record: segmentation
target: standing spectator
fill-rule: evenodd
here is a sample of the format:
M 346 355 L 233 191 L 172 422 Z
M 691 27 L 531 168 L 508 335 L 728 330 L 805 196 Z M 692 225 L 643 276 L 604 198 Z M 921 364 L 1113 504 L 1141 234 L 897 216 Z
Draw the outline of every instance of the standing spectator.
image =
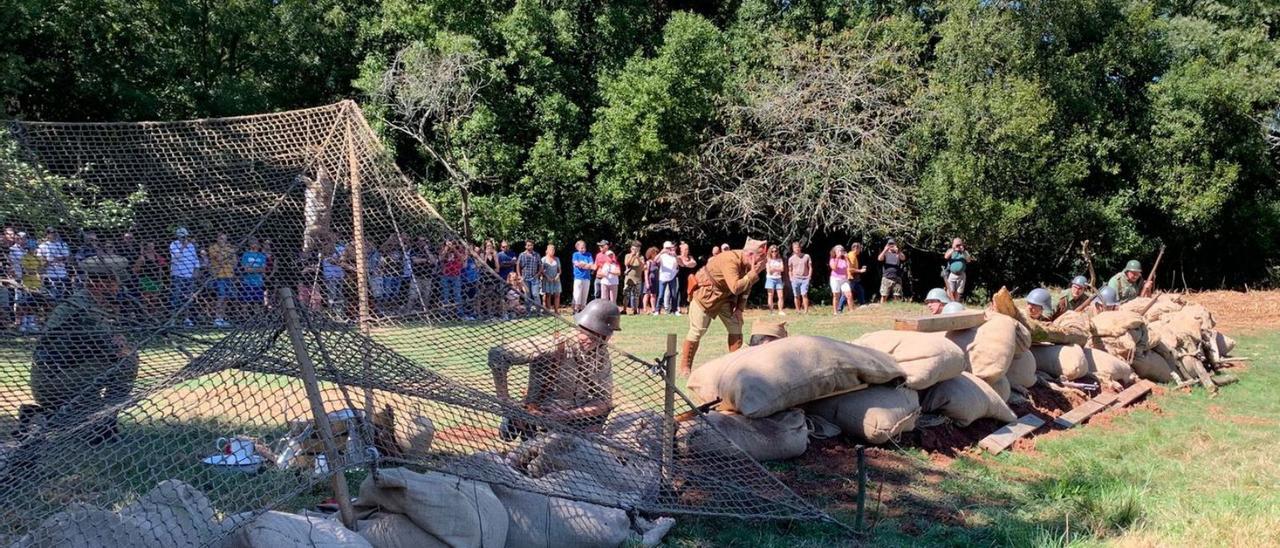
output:
M 74 260 L 76 265 L 88 258 L 94 257 L 99 254 L 99 243 L 96 233 L 92 231 L 82 231 L 82 243 L 78 250 L 74 253 Z
M 889 238 L 877 259 L 881 264 L 882 278 L 880 288 L 880 301 L 883 305 L 892 295 L 902 299 L 902 268 L 907 259 L 906 255 L 899 249 L 894 238 Z
M 441 300 L 442 308 L 452 308 L 457 316 L 461 317 L 463 313 L 462 300 L 461 277 L 465 259 L 465 252 L 462 248 L 462 244 L 454 241 L 447 241 L 440 257 L 441 269 Z
M 641 242 L 633 241 L 631 245 L 630 252 L 626 255 L 624 265 L 624 315 L 626 312 L 625 308 L 630 307 L 630 314 L 637 315 L 642 305 L 642 296 L 644 292 L 644 284 L 646 276 L 645 260 L 641 250 Z
M 949 298 L 954 302 L 962 302 L 966 287 L 967 273 L 967 264 L 973 261 L 971 254 L 967 251 L 962 238 L 954 238 L 951 247 L 943 254 L 946 265 L 943 275 L 946 292 Z
M 470 253 L 464 245 L 463 249 L 462 287 L 464 306 L 463 320 L 468 321 L 474 321 L 480 316 L 491 318 L 499 316 L 502 303 L 503 291 L 493 291 L 494 284 L 487 285 L 485 294 L 481 295 L 481 278 L 480 269 L 475 258 L 479 251 L 478 247 Z M 504 247 L 510 247 L 505 241 Z M 497 286 L 506 287 L 502 283 Z
M 690 277 L 694 275 L 698 266 L 697 260 L 691 254 L 690 245 L 686 242 L 681 241 L 678 247 L 677 261 L 679 269 L 677 279 L 678 281 L 676 294 L 679 301 L 677 305 L 678 309 L 687 311 L 693 292 L 695 288 L 693 283 L 690 283 Z M 685 291 L 680 291 L 679 288 L 685 288 Z
M 407 313 L 415 308 L 420 312 L 424 312 L 432 308 L 436 285 L 440 272 L 439 257 L 426 238 L 419 235 L 415 240 L 408 256 L 409 260 L 406 273 L 408 277 L 408 295 L 405 302 L 402 306 L 402 313 Z
M 10 226 L 5 226 L 3 236 L 0 240 L 0 250 L 7 254 L 2 268 L 0 268 L 0 278 L 11 280 L 14 285 L 13 289 L 6 283 L 0 284 L 0 329 L 8 329 L 14 327 L 15 323 L 14 303 L 16 302 L 16 293 L 21 282 L 20 260 L 22 255 L 25 255 L 25 249 L 18 243 L 17 230 Z M 13 249 L 16 244 L 19 254 L 16 258 L 13 254 Z
M 833 298 L 833 315 L 840 315 L 839 304 L 842 298 L 852 303 L 853 301 L 849 279 L 849 262 L 843 245 L 836 245 L 830 253 L 828 265 L 830 269 L 830 286 Z
M 801 243 L 797 241 L 792 243 L 792 254 L 788 260 L 788 271 L 797 313 L 809 313 L 809 290 L 813 269 L 811 257 L 804 252 Z
M 400 284 L 404 267 L 404 260 L 403 245 L 398 232 L 388 236 L 379 250 L 379 260 L 376 277 L 381 287 L 381 297 L 377 302 L 377 311 L 381 314 L 389 314 L 399 297 L 400 291 Z
M 481 254 L 483 264 L 495 272 L 499 272 L 500 268 L 500 262 L 498 257 L 497 244 L 493 239 L 486 239 L 484 243 L 483 250 Z
M 576 250 L 572 257 L 574 279 L 573 296 L 573 308 L 575 313 L 581 311 L 590 299 L 591 287 L 595 269 L 595 259 L 587 250 L 586 242 L 579 240 L 575 245 Z
M 768 307 L 771 313 L 775 311 L 775 300 L 776 302 L 776 314 L 785 315 L 784 309 L 785 295 L 783 279 L 786 263 L 781 257 L 778 246 L 769 246 L 765 272 L 766 276 L 765 285 Z
M 147 241 L 141 245 L 139 255 L 133 266 L 133 274 L 137 277 L 141 299 L 145 310 L 148 316 L 155 318 L 161 316 L 161 296 L 164 290 L 163 282 L 167 275 L 168 265 L 167 259 L 157 250 L 154 242 Z
M 36 255 L 40 260 L 43 266 L 42 284 L 49 297 L 55 301 L 63 298 L 68 288 L 68 275 L 67 264 L 71 257 L 69 246 L 64 242 L 57 231 L 50 226 L 45 233 L 45 240 L 38 245 Z
M 257 239 L 252 237 L 248 244 L 248 250 L 241 255 L 239 263 L 241 273 L 240 282 L 240 300 L 248 308 L 246 316 L 251 318 L 258 307 L 264 302 L 265 286 L 265 275 L 268 257 Z
M 543 276 L 544 276 L 542 260 L 534 250 L 536 244 L 531 240 L 526 240 L 524 244 L 524 250 L 518 257 L 515 271 L 524 286 L 524 294 L 529 298 L 526 302 L 526 313 L 530 315 L 534 314 L 535 303 L 541 302 Z
M 326 242 L 326 251 L 321 261 L 321 272 L 327 304 L 330 314 L 336 321 L 345 322 L 346 302 L 345 296 L 346 260 L 347 250 L 343 242 Z
M 526 299 L 530 298 L 526 292 L 527 287 L 517 272 L 513 271 L 508 275 L 507 282 L 507 286 L 503 295 L 505 306 L 503 307 L 501 316 L 504 320 L 513 318 L 521 312 L 522 302 L 526 302 Z
M 852 242 L 847 258 L 849 262 L 850 285 L 858 306 L 866 305 L 866 300 L 865 291 L 861 283 L 861 275 L 867 271 L 867 267 L 861 264 L 861 256 L 863 252 L 863 245 L 859 242 Z
M 541 259 L 542 267 L 542 290 L 544 307 L 554 312 L 558 312 L 561 304 L 562 287 L 561 282 L 561 264 L 556 254 L 556 247 L 552 244 L 548 244 L 545 251 L 545 256 Z
M 41 271 L 41 261 L 37 255 L 38 246 L 33 238 L 29 239 L 25 233 L 19 231 L 14 238 L 14 242 L 9 248 L 9 260 L 14 278 L 20 283 L 14 293 L 14 314 L 18 321 L 18 327 L 20 332 L 33 332 L 39 330 L 38 316 L 40 311 L 40 296 L 43 290 Z
M 233 292 L 235 288 L 236 250 L 230 245 L 227 233 L 219 233 L 215 243 L 207 248 L 204 252 L 211 280 L 210 284 L 216 293 L 217 298 L 213 326 L 218 327 L 226 327 L 230 325 L 226 320 L 226 306 L 227 300 L 233 298 Z
M 603 266 L 607 254 L 610 250 L 610 241 L 601 239 L 597 244 L 598 250 L 593 259 L 596 271 L 595 276 L 596 288 L 594 293 L 597 298 L 602 298 L 602 291 L 599 285 L 600 278 L 598 270 Z
M 176 238 L 169 246 L 171 287 L 170 306 L 172 311 L 183 318 L 183 326 L 188 327 L 195 326 L 188 315 L 187 307 L 196 291 L 196 278 L 200 265 L 199 255 L 197 245 L 190 237 L 189 231 L 184 227 L 180 227 L 175 231 Z
M 645 269 L 646 273 L 644 299 L 644 312 L 658 315 L 658 303 L 659 273 L 660 265 L 657 259 L 659 252 L 658 247 L 650 247 L 645 254 Z
M 658 257 L 659 267 L 659 279 L 658 310 L 661 311 L 665 304 L 669 314 L 680 316 L 679 310 L 680 292 L 678 276 L 680 264 L 679 258 L 676 256 L 675 247 L 672 242 L 668 241 L 663 243 L 663 248 Z
M 616 305 L 618 294 L 618 288 L 622 271 L 618 259 L 613 251 L 605 251 L 604 262 L 597 262 L 597 271 L 598 283 L 600 287 L 600 298 Z
M 509 241 L 503 240 L 500 245 L 500 249 L 497 255 L 498 266 L 497 273 L 504 281 L 508 279 L 511 273 L 515 272 L 518 255 L 510 249 Z

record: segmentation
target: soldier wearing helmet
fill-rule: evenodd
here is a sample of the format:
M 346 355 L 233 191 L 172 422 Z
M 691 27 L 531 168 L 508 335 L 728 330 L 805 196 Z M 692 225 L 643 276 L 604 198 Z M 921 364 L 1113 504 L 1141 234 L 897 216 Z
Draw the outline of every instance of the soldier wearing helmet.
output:
M 1115 289 L 1108 285 L 1100 289 L 1094 300 L 1095 307 L 1095 311 L 1099 312 L 1116 310 L 1120 302 L 1117 296 Z
M 1058 303 L 1051 316 L 1051 319 L 1056 319 L 1069 311 L 1079 310 L 1084 304 L 1090 300 L 1090 295 L 1086 294 L 1089 287 L 1089 282 L 1084 276 L 1077 276 L 1072 279 L 1070 287 L 1059 297 Z
M 488 366 L 493 376 L 496 394 L 502 400 L 510 402 L 508 383 L 509 368 L 514 365 L 528 365 L 530 369 L 527 389 L 522 404 L 527 413 L 553 421 L 562 422 L 587 431 L 598 431 L 604 424 L 612 408 L 613 381 L 607 343 L 613 333 L 620 330 L 620 311 L 616 305 L 606 300 L 595 299 L 573 316 L 577 327 L 572 333 L 560 333 L 523 339 L 492 348 L 488 354 Z M 517 436 L 531 437 L 536 430 L 533 426 L 515 420 L 503 422 L 502 435 L 509 440 Z
M 1142 294 L 1149 294 L 1153 285 L 1152 281 L 1142 282 L 1142 267 L 1140 262 L 1136 260 L 1129 260 L 1123 271 L 1114 275 L 1109 281 L 1107 285 L 1115 291 L 1119 303 L 1123 303 L 1138 297 Z
M 925 300 L 925 305 L 931 315 L 936 315 L 940 314 L 945 306 L 953 301 L 949 297 L 946 290 L 939 288 L 933 288 L 927 294 Z
M 953 314 L 965 311 L 965 307 L 962 303 L 958 302 L 950 302 L 945 305 L 941 310 L 941 314 L 945 315 L 949 314 Z
M 136 354 L 119 322 L 118 298 L 121 278 L 129 266 L 127 259 L 113 254 L 99 254 L 79 262 L 83 285 L 53 309 L 36 344 L 29 382 L 35 405 L 22 405 L 19 411 L 19 435 L 26 435 L 39 421 L 52 426 L 74 424 L 88 420 L 95 422 L 86 440 L 91 444 L 114 440 L 119 435 L 115 411 L 98 417 L 99 410 L 126 402 L 136 379 L 138 363 Z
M 788 332 L 786 328 L 787 322 L 781 320 L 781 322 L 763 318 L 754 321 L 748 346 L 756 346 L 768 343 L 788 336 Z
M 1050 321 L 1048 314 L 1053 308 L 1051 295 L 1046 289 L 1040 288 L 1035 288 L 1029 292 L 1026 298 L 1027 306 L 1027 311 L 1029 319 L 1042 322 L 1046 322 Z

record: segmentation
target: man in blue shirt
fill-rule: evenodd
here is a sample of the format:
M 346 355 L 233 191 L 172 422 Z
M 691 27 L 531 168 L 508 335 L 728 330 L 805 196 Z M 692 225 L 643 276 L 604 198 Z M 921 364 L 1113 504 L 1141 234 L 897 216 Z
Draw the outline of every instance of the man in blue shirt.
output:
M 250 239 L 249 244 L 249 250 L 242 254 L 239 265 L 241 272 L 241 301 L 247 304 L 251 310 L 257 305 L 262 305 L 264 301 L 264 278 L 267 262 L 267 256 L 257 239 Z
M 586 305 L 590 297 L 591 288 L 595 264 L 594 257 L 587 250 L 585 241 L 580 240 L 575 243 L 576 252 L 572 256 L 574 278 L 573 297 L 573 305 L 575 313 L 581 311 Z
M 511 273 L 515 272 L 518 255 L 510 249 L 510 242 L 503 240 L 500 245 L 500 250 L 497 256 L 498 262 L 498 274 L 503 282 L 507 280 Z

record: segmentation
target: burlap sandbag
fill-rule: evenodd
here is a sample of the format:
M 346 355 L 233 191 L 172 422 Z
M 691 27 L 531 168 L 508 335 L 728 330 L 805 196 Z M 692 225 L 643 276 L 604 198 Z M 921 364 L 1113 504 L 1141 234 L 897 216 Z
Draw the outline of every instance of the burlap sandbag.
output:
M 1055 378 L 1062 378 L 1068 380 L 1075 380 L 1087 375 L 1090 371 L 1084 347 L 1077 345 L 1038 345 L 1030 348 L 1035 359 L 1037 370 L 1046 372 Z
M 704 402 L 720 398 L 722 402 L 719 409 L 738 413 L 751 418 L 767 417 L 783 410 L 854 389 L 862 384 L 887 384 L 901 381 L 907 375 L 892 357 L 883 352 L 823 337 L 809 336 L 792 336 L 766 344 L 747 348 L 725 355 L 697 368 L 688 380 L 688 387 Z
M 1195 303 L 1189 303 L 1178 312 L 1190 315 L 1197 318 L 1201 323 L 1201 330 L 1213 330 L 1216 326 L 1216 320 L 1211 311 L 1202 305 Z
M 368 541 L 357 533 L 346 529 L 339 521 L 311 516 L 306 517 L 282 512 L 268 511 L 240 528 L 225 546 L 229 548 L 372 548 Z
M 523 444 L 512 451 L 507 460 L 518 470 L 528 477 L 539 478 L 558 472 L 577 471 L 587 474 L 608 489 L 600 497 L 615 497 L 615 494 L 626 495 L 630 499 L 640 499 L 653 493 L 659 488 L 660 478 L 656 460 L 640 458 L 622 458 L 610 448 L 576 436 L 555 433 L 540 436 Z M 602 498 L 594 498 L 594 500 L 609 500 Z
M 965 371 L 966 365 L 964 350 L 954 342 L 941 333 L 928 333 L 905 331 L 886 330 L 868 333 L 851 342 L 853 344 L 881 351 L 893 356 L 906 374 L 905 386 L 912 389 L 921 390 L 948 379 L 955 378 Z
M 131 520 L 123 518 L 117 514 L 80 503 L 71 503 L 63 510 L 43 520 L 39 525 L 10 546 L 14 548 L 100 548 L 122 546 L 149 548 L 164 548 L 172 545 L 167 537 L 159 537 Z
M 358 534 L 362 537 L 374 548 L 444 548 L 446 545 L 434 536 L 424 531 L 413 523 L 406 515 L 382 512 L 374 514 L 366 519 L 359 520 L 356 527 Z
M 1234 339 L 1220 332 L 1216 331 L 1214 333 L 1214 340 L 1218 350 L 1219 355 L 1225 357 L 1230 356 L 1238 344 Z
M 705 420 L 698 420 L 682 423 L 677 441 L 677 447 L 682 455 L 728 457 L 737 454 L 739 449 L 758 461 L 782 460 L 795 457 L 804 453 L 808 446 L 809 435 L 804 412 L 799 409 L 790 409 L 762 419 L 753 419 L 734 413 L 710 412 L 705 415 Z
M 1006 377 L 1013 388 L 1027 389 L 1034 385 L 1037 381 L 1036 373 L 1037 369 L 1036 361 L 1034 355 L 1030 350 L 1019 353 L 1015 356 L 1007 373 Z
M 661 457 L 663 424 L 663 416 L 653 411 L 633 411 L 612 414 L 604 427 L 602 435 L 632 451 L 657 459 Z
M 1146 297 L 1139 297 L 1121 304 L 1118 310 L 1142 314 L 1145 309 L 1144 319 L 1149 322 L 1158 320 L 1166 314 L 1180 310 L 1184 305 L 1181 296 L 1170 294 L 1164 294 L 1157 296 L 1155 304 L 1151 304 L 1152 298 Z
M 1002 376 L 994 383 L 991 386 L 1001 398 L 1004 401 L 1008 402 L 1012 395 L 1012 388 L 1007 376 Z
M 1116 310 L 1114 311 L 1105 311 L 1097 314 L 1091 319 L 1095 333 L 1101 337 L 1111 337 L 1123 335 L 1130 330 L 1137 328 L 1145 324 L 1144 318 L 1135 312 Z
M 988 320 L 982 325 L 975 328 L 947 332 L 945 336 L 965 350 L 968 371 L 992 384 L 1005 375 L 1009 368 L 1015 355 L 1028 349 L 1031 343 L 1029 329 L 1018 321 L 1003 314 L 988 312 Z
M 120 510 L 122 517 L 135 523 L 168 546 L 201 546 L 219 537 L 224 529 L 218 524 L 212 504 L 204 494 L 193 487 L 179 480 L 165 480 L 141 497 Z
M 818 400 L 804 406 L 805 412 L 816 415 L 839 426 L 845 434 L 856 436 L 872 444 L 884 443 L 904 432 L 913 430 L 920 411 L 919 398 L 916 391 L 905 388 L 892 388 L 885 386 L 873 386 L 867 389 Z
M 360 511 L 373 509 L 405 515 L 420 529 L 439 540 L 442 545 L 456 547 L 502 546 L 507 533 L 507 518 L 505 509 L 487 484 L 435 472 L 419 473 L 403 468 L 382 469 L 377 476 L 370 475 L 361 483 L 356 509 Z
M 616 548 L 625 542 L 631 534 L 631 523 L 626 511 L 619 509 L 516 489 L 494 484 L 492 490 L 508 513 L 509 525 L 506 529 L 505 547 L 547 548 L 570 547 L 593 548 Z M 576 472 L 560 472 L 541 479 L 539 484 L 566 482 L 571 486 L 564 490 L 577 489 L 592 479 Z
M 396 423 L 394 428 L 396 440 L 405 451 L 405 457 L 409 459 L 424 459 L 429 457 L 433 440 L 436 430 L 433 422 L 426 416 L 417 416 L 410 420 Z
M 1094 349 L 1086 349 L 1086 356 L 1090 369 L 1101 382 L 1114 382 L 1126 387 L 1131 385 L 1137 380 L 1132 368 L 1127 362 L 1102 350 Z
M 951 419 L 957 426 L 964 427 L 981 418 L 992 418 L 1006 423 L 1015 421 L 1017 417 L 1004 400 L 988 383 L 970 373 L 964 373 L 959 377 L 942 382 L 923 393 L 921 403 L 924 412 L 942 415 Z
M 1174 365 L 1168 362 L 1164 356 L 1153 350 L 1147 350 L 1136 355 L 1132 365 L 1133 372 L 1140 378 L 1159 383 L 1168 383 L 1173 381 L 1172 373 Z
M 1071 344 L 1086 345 L 1091 335 L 1091 328 L 1089 316 L 1080 312 L 1068 311 L 1044 327 L 1045 341 L 1055 344 Z

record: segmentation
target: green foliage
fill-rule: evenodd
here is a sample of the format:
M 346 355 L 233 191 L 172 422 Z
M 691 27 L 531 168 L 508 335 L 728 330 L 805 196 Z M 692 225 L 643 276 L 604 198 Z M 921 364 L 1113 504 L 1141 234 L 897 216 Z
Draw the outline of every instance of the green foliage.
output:
M 77 178 L 56 175 L 27 160 L 15 141 L 0 132 L 0 197 L 0 218 L 7 223 L 33 231 L 48 226 L 71 227 L 82 230 L 118 231 L 127 229 L 133 222 L 134 209 L 147 200 L 146 192 L 140 188 L 121 197 L 106 196 L 98 186 Z

